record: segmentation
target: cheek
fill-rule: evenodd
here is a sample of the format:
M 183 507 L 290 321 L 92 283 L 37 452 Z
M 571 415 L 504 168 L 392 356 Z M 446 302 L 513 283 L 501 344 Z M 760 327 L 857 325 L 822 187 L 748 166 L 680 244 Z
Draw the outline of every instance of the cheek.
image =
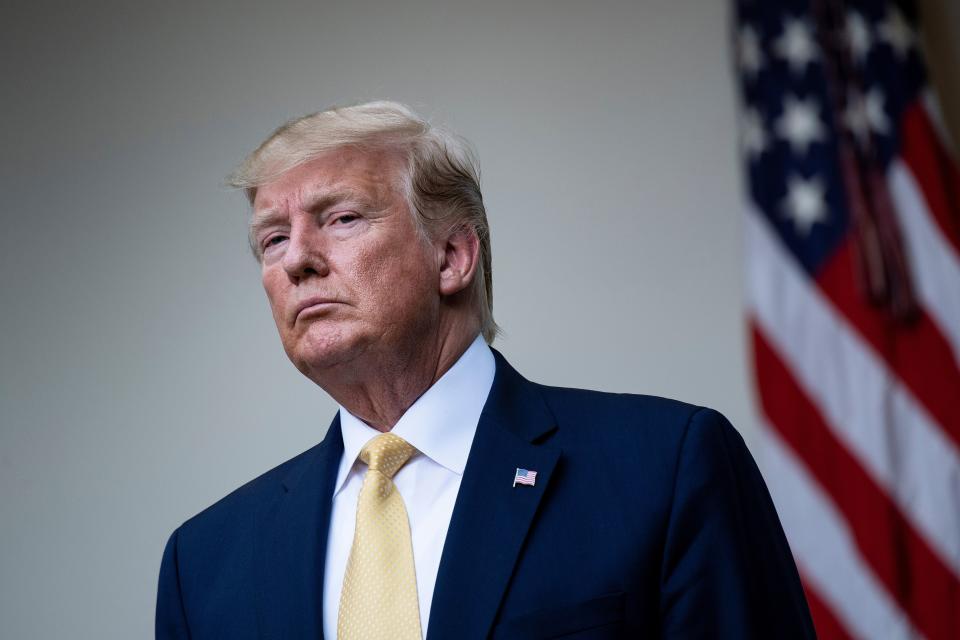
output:
M 403 301 L 414 296 L 422 297 L 429 288 L 429 268 L 427 255 L 418 247 L 405 246 L 382 251 L 371 250 L 363 255 L 357 266 L 359 279 L 379 291 L 381 296 L 390 300 Z
M 281 321 L 283 316 L 282 311 L 285 307 L 284 302 L 287 288 L 281 280 L 273 273 L 265 273 L 262 277 L 262 284 L 270 305 L 273 316 L 279 328 L 283 331 L 283 324 Z

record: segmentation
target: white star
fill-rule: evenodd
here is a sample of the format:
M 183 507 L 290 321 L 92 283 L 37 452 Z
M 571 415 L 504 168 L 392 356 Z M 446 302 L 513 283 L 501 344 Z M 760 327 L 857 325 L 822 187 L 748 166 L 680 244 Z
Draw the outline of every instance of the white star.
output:
M 813 142 L 823 140 L 825 136 L 825 130 L 818 114 L 819 109 L 815 99 L 809 99 L 801 100 L 788 95 L 785 99 L 783 113 L 776 123 L 776 131 L 780 136 L 788 141 L 793 151 L 801 154 L 805 153 Z
M 846 26 L 846 39 L 851 52 L 855 61 L 861 63 L 867 60 L 872 44 L 872 37 L 869 26 L 861 14 L 855 11 L 851 11 L 847 13 Z
M 912 28 L 898 9 L 891 7 L 884 22 L 880 24 L 878 29 L 881 39 L 889 44 L 900 58 L 906 57 L 910 50 L 915 45 L 915 35 Z
M 823 223 L 827 218 L 827 211 L 824 186 L 820 178 L 814 177 L 808 180 L 796 175 L 792 175 L 789 180 L 787 197 L 783 202 L 784 214 L 793 221 L 797 232 L 805 236 L 809 234 L 814 223 Z
M 787 61 L 794 73 L 802 73 L 810 63 L 818 57 L 818 47 L 814 40 L 812 30 L 808 22 L 802 19 L 789 18 L 785 22 L 783 32 L 774 45 L 776 52 Z
M 855 93 L 850 96 L 844 115 L 844 122 L 862 146 L 866 145 L 871 132 L 881 135 L 889 133 L 890 129 L 890 122 L 884 108 L 884 95 L 878 88 L 872 88 L 865 97 L 859 93 Z
M 741 145 L 743 150 L 751 161 L 757 158 L 765 152 L 770 144 L 768 138 L 761 115 L 754 109 L 748 109 L 744 115 L 741 124 Z
M 884 97 L 882 91 L 876 88 L 872 88 L 868 93 L 864 103 L 865 115 L 871 129 L 878 134 L 887 134 L 890 130 L 890 122 L 887 116 L 884 106 Z
M 865 101 L 860 93 L 854 93 L 849 96 L 847 105 L 843 115 L 843 119 L 846 126 L 861 146 L 864 148 L 869 140 L 870 130 L 870 126 L 866 111 Z
M 738 44 L 739 54 L 739 61 L 742 71 L 752 80 L 764 66 L 764 60 L 758 36 L 755 30 L 749 26 L 744 26 L 740 31 Z

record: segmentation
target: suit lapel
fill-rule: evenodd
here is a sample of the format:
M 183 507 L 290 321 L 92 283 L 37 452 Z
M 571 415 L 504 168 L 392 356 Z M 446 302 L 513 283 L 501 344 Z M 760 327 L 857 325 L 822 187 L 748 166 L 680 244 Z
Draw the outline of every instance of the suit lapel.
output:
M 260 578 L 259 591 L 261 638 L 322 638 L 322 596 L 324 569 L 333 490 L 343 445 L 338 414 L 332 423 L 324 440 L 297 460 L 282 478 L 279 496 L 266 507 L 259 520 L 254 552 Z
M 553 417 L 534 386 L 519 375 L 495 350 L 497 368 L 494 383 L 478 424 L 445 542 L 432 602 L 428 633 L 430 638 L 483 638 L 488 635 L 526 536 L 560 455 L 559 449 L 536 443 L 556 428 Z M 512 485 L 517 467 L 537 471 L 535 486 Z

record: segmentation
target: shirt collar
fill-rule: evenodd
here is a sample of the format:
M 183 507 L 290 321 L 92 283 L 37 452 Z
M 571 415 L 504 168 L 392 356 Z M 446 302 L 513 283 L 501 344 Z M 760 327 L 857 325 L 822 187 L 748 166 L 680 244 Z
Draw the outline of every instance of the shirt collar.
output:
M 438 464 L 459 475 L 463 473 L 480 416 L 493 382 L 496 364 L 492 352 L 479 334 L 453 366 L 407 409 L 392 430 L 426 456 Z M 367 442 L 380 433 L 340 405 L 339 409 L 344 448 L 333 495 L 339 493 L 362 448 Z

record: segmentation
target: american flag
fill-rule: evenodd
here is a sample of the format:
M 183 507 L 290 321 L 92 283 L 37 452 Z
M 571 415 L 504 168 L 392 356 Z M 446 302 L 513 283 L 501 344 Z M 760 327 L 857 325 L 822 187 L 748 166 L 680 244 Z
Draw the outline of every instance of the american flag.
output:
M 736 0 L 735 48 L 742 101 L 742 142 L 748 193 L 745 221 L 747 264 L 746 293 L 761 433 L 759 454 L 801 574 L 817 628 L 821 638 L 960 638 L 960 175 L 925 77 L 915 8 L 911 2 L 872 0 Z
M 518 468 L 516 470 L 513 486 L 520 484 L 534 486 L 537 472 Z

